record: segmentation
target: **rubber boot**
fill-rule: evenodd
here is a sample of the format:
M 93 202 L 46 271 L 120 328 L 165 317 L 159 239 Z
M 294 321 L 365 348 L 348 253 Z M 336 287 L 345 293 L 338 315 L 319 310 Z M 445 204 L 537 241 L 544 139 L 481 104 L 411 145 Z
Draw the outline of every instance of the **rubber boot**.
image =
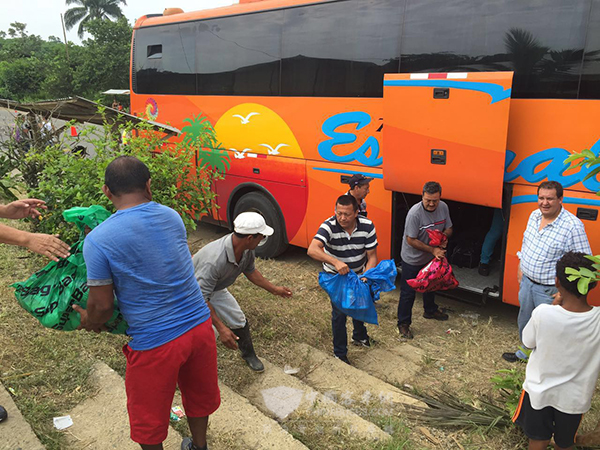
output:
M 231 330 L 239 339 L 237 343 L 241 353 L 242 358 L 246 361 L 248 365 L 253 371 L 260 372 L 264 372 L 264 365 L 256 355 L 253 345 L 248 322 L 246 322 L 245 327 Z

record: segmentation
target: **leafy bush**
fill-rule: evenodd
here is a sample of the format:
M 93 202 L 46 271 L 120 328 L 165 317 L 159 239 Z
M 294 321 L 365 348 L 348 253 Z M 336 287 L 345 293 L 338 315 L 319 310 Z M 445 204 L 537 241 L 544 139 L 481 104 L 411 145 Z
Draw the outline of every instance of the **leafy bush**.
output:
M 497 371 L 497 375 L 491 378 L 491 382 L 493 383 L 494 389 L 498 389 L 504 401 L 505 406 L 511 417 L 513 416 L 517 408 L 523 388 L 523 384 L 525 377 L 525 369 L 524 368 L 502 369 Z
M 48 233 L 59 233 L 64 240 L 74 241 L 78 234 L 76 229 L 62 220 L 62 211 L 75 206 L 101 205 L 114 212 L 113 206 L 102 192 L 105 168 L 116 157 L 122 155 L 135 156 L 147 165 L 151 173 L 153 200 L 170 207 L 180 213 L 187 229 L 195 229 L 195 220 L 215 206 L 215 195 L 211 190 L 212 181 L 220 177 L 220 172 L 205 165 L 200 173 L 196 173 L 195 161 L 200 147 L 205 142 L 215 142 L 213 126 L 204 126 L 204 135 L 196 136 L 194 140 L 182 139 L 179 143 L 163 139 L 164 133 L 152 131 L 148 124 L 117 126 L 105 121 L 103 128 L 88 126 L 82 131 L 76 141 L 65 134 L 58 143 L 47 147 L 44 151 L 31 153 L 26 159 L 40 167 L 37 186 L 28 195 L 47 201 L 48 210 L 36 224 L 37 231 Z M 86 156 L 72 150 L 76 145 L 82 143 L 94 149 Z

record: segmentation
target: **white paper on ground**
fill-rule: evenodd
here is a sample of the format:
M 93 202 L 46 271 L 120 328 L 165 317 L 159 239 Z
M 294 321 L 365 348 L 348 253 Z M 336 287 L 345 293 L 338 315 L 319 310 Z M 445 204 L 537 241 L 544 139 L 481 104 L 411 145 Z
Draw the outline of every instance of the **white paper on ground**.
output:
M 66 416 L 54 417 L 53 420 L 54 427 L 58 430 L 62 430 L 68 428 L 73 425 L 73 422 L 69 414 Z

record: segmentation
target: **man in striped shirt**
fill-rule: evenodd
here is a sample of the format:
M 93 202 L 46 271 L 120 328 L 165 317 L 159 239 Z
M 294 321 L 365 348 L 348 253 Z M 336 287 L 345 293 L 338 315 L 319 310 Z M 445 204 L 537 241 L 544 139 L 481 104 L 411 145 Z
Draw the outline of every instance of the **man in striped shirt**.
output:
M 556 265 L 559 259 L 566 253 L 570 251 L 591 254 L 591 248 L 582 221 L 562 207 L 563 193 L 563 188 L 561 184 L 555 181 L 544 181 L 538 187 L 538 208 L 531 213 L 524 233 L 521 251 L 517 252 L 520 262 L 518 271 L 520 308 L 518 318 L 519 335 L 522 336 L 523 330 L 529 321 L 534 309 L 541 304 L 552 304 L 554 296 L 557 292 L 555 285 Z M 520 349 L 515 353 L 505 353 L 501 356 L 510 363 L 520 360 L 527 360 L 527 355 Z
M 375 267 L 377 263 L 376 249 L 377 245 L 376 231 L 372 221 L 358 214 L 359 206 L 355 198 L 349 195 L 342 195 L 336 200 L 335 215 L 323 222 L 312 241 L 307 252 L 310 257 L 323 263 L 323 268 L 326 272 L 333 273 L 346 274 L 351 270 L 358 274 Z M 337 309 L 332 302 L 332 328 L 334 352 L 335 356 L 348 364 L 347 349 L 346 315 Z M 364 323 L 353 319 L 354 328 L 352 338 L 353 344 L 369 347 L 372 341 L 369 337 Z

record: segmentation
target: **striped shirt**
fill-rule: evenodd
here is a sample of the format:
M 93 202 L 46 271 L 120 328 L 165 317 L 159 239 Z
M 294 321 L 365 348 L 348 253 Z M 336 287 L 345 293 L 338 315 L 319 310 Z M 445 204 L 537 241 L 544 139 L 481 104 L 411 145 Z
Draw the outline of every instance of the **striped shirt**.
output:
M 372 221 L 359 215 L 356 226 L 351 235 L 343 229 L 334 216 L 326 220 L 320 227 L 314 237 L 323 243 L 325 253 L 348 265 L 350 269 L 357 273 L 362 273 L 365 267 L 367 260 L 367 250 L 372 250 L 376 248 L 378 244 L 377 242 L 376 231 Z M 336 273 L 335 266 L 324 262 L 323 267 L 324 271 L 331 273 Z
M 556 263 L 565 253 L 571 251 L 591 254 L 591 248 L 582 221 L 565 209 L 563 208 L 555 220 L 540 230 L 542 214 L 539 209 L 532 212 L 530 216 L 524 233 L 521 251 L 517 252 L 520 262 L 520 266 L 524 275 L 534 282 L 545 285 L 555 285 Z

